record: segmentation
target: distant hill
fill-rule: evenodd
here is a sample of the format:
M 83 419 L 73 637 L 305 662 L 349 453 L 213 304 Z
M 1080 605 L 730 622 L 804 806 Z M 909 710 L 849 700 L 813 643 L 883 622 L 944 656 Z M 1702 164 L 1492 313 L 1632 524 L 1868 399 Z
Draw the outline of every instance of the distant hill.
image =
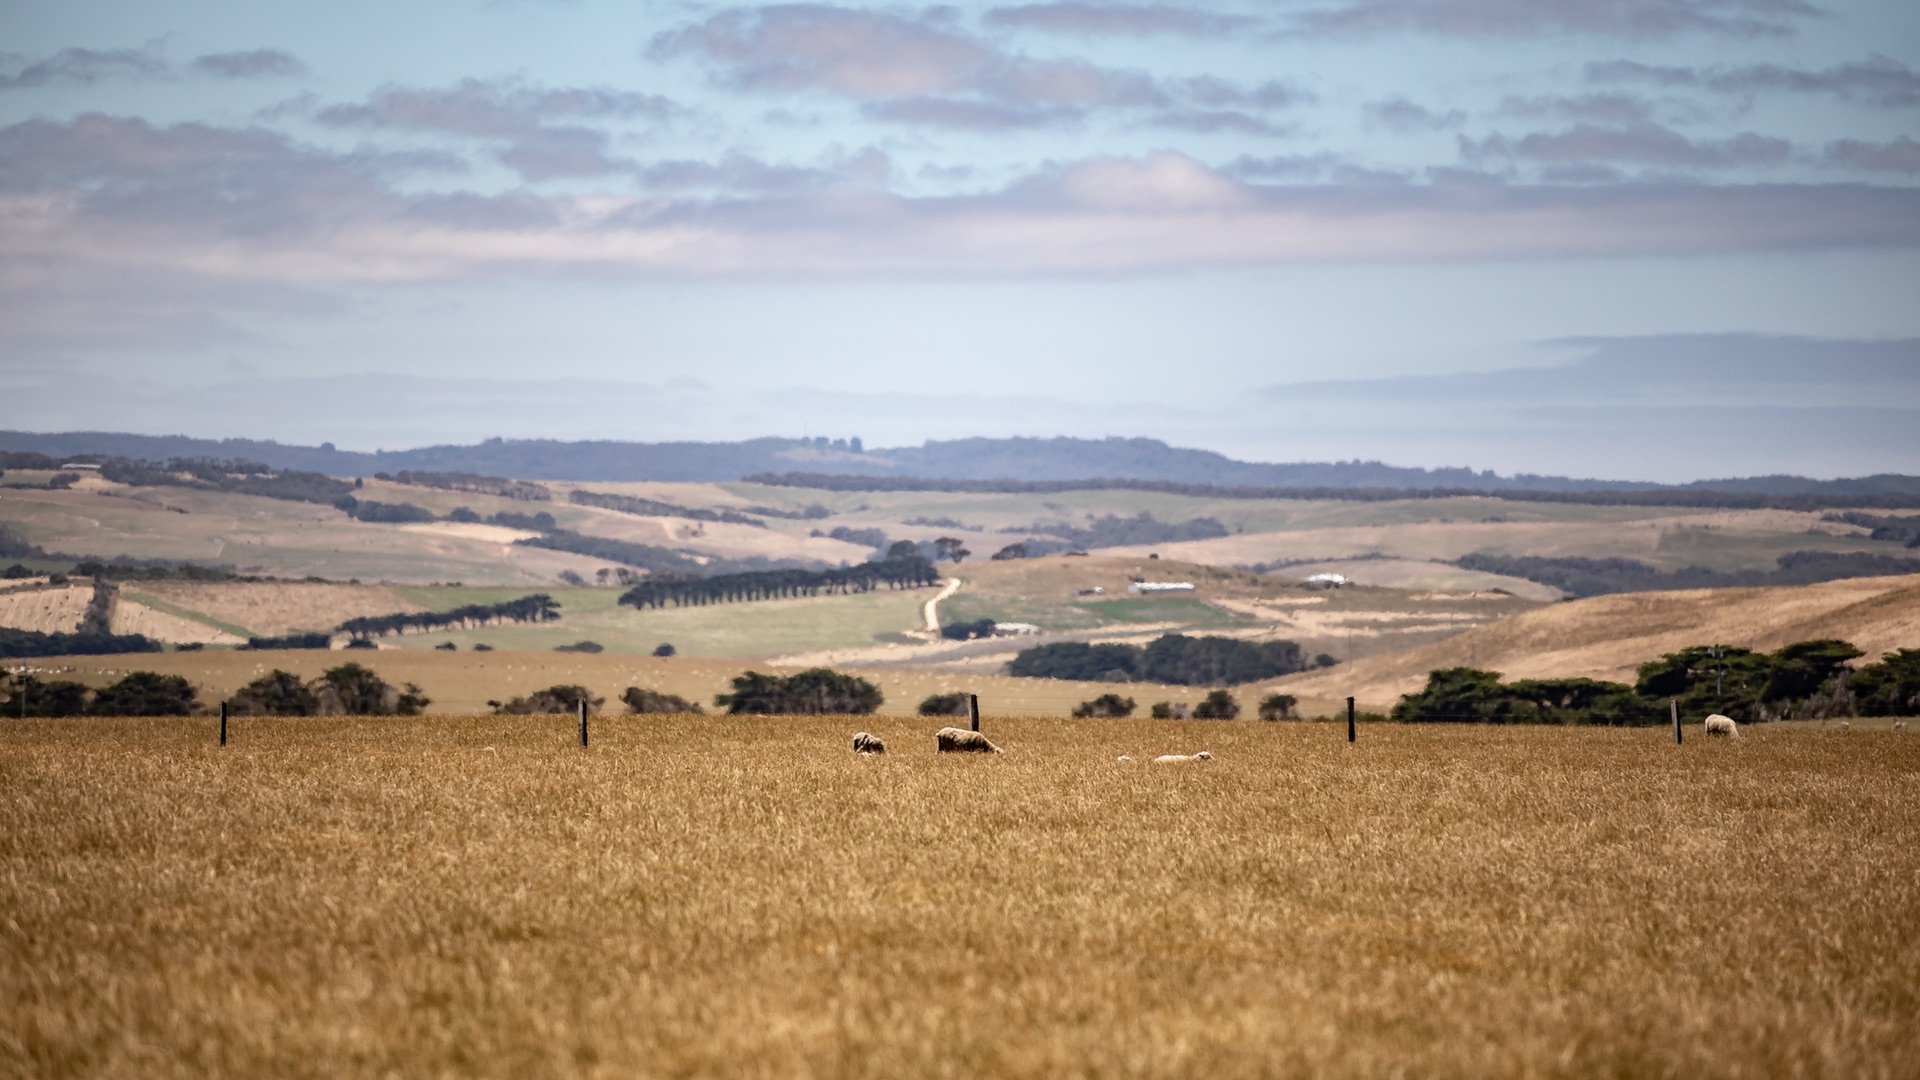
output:
M 1465 665 L 1499 671 L 1509 679 L 1581 677 L 1633 683 L 1638 664 L 1696 645 L 1732 644 L 1769 652 L 1792 642 L 1831 637 L 1849 641 L 1866 653 L 1863 663 L 1920 640 L 1920 576 L 1860 578 L 1805 586 L 1615 594 L 1553 605 L 1469 630 L 1433 644 L 1360 659 L 1333 669 L 1288 677 L 1277 685 L 1300 696 L 1337 699 L 1352 694 L 1367 708 L 1385 709 L 1399 697 L 1424 687 L 1429 671 Z
M 831 476 L 1055 483 L 1099 479 L 1271 489 L 1445 489 L 1469 491 L 1596 492 L 1714 491 L 1758 495 L 1920 495 L 1920 477 L 1888 475 L 1826 481 L 1787 476 L 1704 480 L 1682 485 L 1517 474 L 1508 476 L 1465 468 L 1408 468 L 1367 461 L 1274 464 L 1240 461 L 1212 451 L 1174 447 L 1150 438 L 977 438 L 929 442 L 919 447 L 861 450 L 822 439 L 764 438 L 732 443 L 523 440 L 490 439 L 470 446 L 444 445 L 369 453 L 241 439 L 213 440 L 100 432 L 33 433 L 0 432 L 0 451 L 29 451 L 60 457 L 104 455 L 160 461 L 177 457 L 247 459 L 281 469 L 300 469 L 346 478 L 407 469 L 455 471 L 533 480 L 618 481 L 734 481 L 753 474 L 805 473 Z

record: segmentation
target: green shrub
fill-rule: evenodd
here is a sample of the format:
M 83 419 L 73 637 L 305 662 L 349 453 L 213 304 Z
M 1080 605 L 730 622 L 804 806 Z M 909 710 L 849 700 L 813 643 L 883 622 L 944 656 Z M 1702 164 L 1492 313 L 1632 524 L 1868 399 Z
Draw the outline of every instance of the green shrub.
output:
M 1107 693 L 1075 706 L 1071 715 L 1076 718 L 1126 718 L 1131 716 L 1136 707 L 1136 702 L 1131 698 L 1124 698 L 1114 693 Z
M 938 717 L 945 716 L 969 716 L 968 699 L 965 693 L 933 694 L 919 704 L 917 711 L 920 716 Z
M 1239 715 L 1240 705 L 1232 695 L 1224 690 L 1213 690 L 1191 711 L 1195 719 L 1210 719 L 1231 720 Z
M 679 696 L 637 687 L 628 687 L 620 697 L 630 714 L 652 714 L 703 713 L 703 706 Z

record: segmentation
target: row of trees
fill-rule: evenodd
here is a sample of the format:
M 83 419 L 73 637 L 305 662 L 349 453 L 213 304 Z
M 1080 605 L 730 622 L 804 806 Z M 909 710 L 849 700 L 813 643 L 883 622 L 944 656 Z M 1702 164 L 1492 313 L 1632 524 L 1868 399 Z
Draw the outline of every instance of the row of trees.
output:
M 277 669 L 247 684 L 227 700 L 228 707 L 236 715 L 314 716 L 323 715 L 419 715 L 432 701 L 412 682 L 397 688 L 385 682 L 374 671 L 354 662 L 330 669 L 312 680 L 303 680 L 295 674 Z
M 1792 719 L 1920 714 L 1920 650 L 1900 649 L 1855 670 L 1848 663 L 1864 655 L 1845 640 L 1821 639 L 1790 644 L 1769 654 L 1731 646 L 1694 646 L 1639 666 L 1635 685 L 1581 678 L 1502 681 L 1499 672 L 1463 667 L 1432 671 L 1425 689 L 1400 699 L 1390 717 L 1403 722 L 1557 723 L 1620 726 L 1660 725 L 1670 721 L 1669 698 L 1689 717 L 1717 713 L 1748 723 Z
M 0 658 L 22 658 L 71 655 L 105 655 L 162 652 L 161 643 L 140 635 L 83 632 L 75 633 L 30 631 L 0 626 Z
M 0 677 L 0 686 L 7 694 L 0 702 L 0 716 L 26 717 L 190 715 L 196 705 L 197 690 L 183 677 L 141 671 L 132 673 L 98 691 L 71 679 L 43 681 L 24 671 Z
M 734 523 L 760 528 L 767 528 L 765 521 L 731 510 L 716 510 L 686 507 L 645 498 L 575 489 L 569 494 L 569 501 L 576 505 L 591 506 L 639 516 L 683 518 L 721 523 Z
M 1798 551 L 1777 557 L 1775 570 L 1721 571 L 1698 566 L 1663 570 L 1641 561 L 1618 558 L 1549 557 L 1470 554 L 1454 562 L 1462 568 L 1523 578 L 1552 586 L 1578 598 L 1617 593 L 1713 588 L 1793 586 L 1853 578 L 1920 573 L 1920 559 L 1863 552 Z
M 465 605 L 446 612 L 399 613 L 350 619 L 340 624 L 336 631 L 361 638 L 413 631 L 429 631 L 453 628 L 464 629 L 508 623 L 546 622 L 559 619 L 560 606 L 549 594 L 539 593 L 491 605 Z
M 1241 714 L 1241 705 L 1233 695 L 1224 689 L 1215 689 L 1189 710 L 1186 706 L 1163 701 L 1152 705 L 1150 713 L 1154 719 L 1235 719 Z M 1079 704 L 1071 711 L 1074 718 L 1117 719 L 1131 717 L 1137 706 L 1133 698 L 1107 693 Z M 1257 709 L 1257 716 L 1264 721 L 1298 720 L 1297 699 L 1291 695 L 1274 693 L 1262 698 Z
M 563 684 L 549 687 L 524 697 L 516 697 L 506 702 L 488 701 L 498 715 L 576 714 L 583 702 L 590 713 L 598 713 L 607 700 L 576 684 Z M 701 706 L 680 696 L 639 687 L 627 687 L 620 698 L 629 715 L 648 714 L 698 714 L 704 712 Z
M 915 556 L 863 563 L 852 566 L 820 570 L 784 569 L 723 574 L 702 578 L 653 576 L 623 594 L 617 602 L 638 608 L 684 606 L 804 596 L 871 592 L 883 585 L 896 589 L 936 585 L 940 576 L 931 563 Z
M 539 483 L 470 473 L 420 470 L 402 470 L 391 476 L 383 472 L 374 473 L 375 478 L 412 486 L 419 486 L 467 493 L 488 495 L 520 501 L 547 502 L 552 498 L 551 490 Z
M 229 492 L 284 500 L 328 504 L 350 495 L 357 485 L 318 473 L 295 470 L 276 470 L 257 462 L 203 458 L 173 458 L 163 464 L 108 456 L 98 461 L 102 478 L 132 486 L 174 486 Z
M 1093 644 L 1078 642 L 1051 643 L 1021 651 L 1008 667 L 1014 676 L 1117 682 L 1138 681 L 1197 686 L 1237 685 L 1335 664 L 1334 658 L 1323 653 L 1309 661 L 1298 643 L 1290 641 L 1251 642 L 1232 638 L 1167 634 L 1145 647 L 1117 643 Z

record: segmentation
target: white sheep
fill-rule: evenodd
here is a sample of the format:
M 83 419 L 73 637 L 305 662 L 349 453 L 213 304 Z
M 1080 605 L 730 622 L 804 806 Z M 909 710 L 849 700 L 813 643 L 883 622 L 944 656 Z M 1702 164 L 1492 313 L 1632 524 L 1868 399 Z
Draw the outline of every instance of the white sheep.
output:
M 1004 752 L 979 732 L 951 727 L 939 729 L 936 735 L 938 752 L 943 753 L 968 752 L 997 754 Z
M 1841 721 L 1838 725 L 1838 729 L 1842 732 L 1850 731 L 1851 726 L 1849 721 Z
M 1897 721 L 1892 724 L 1892 730 L 1897 731 L 1905 731 L 1907 728 L 1907 722 L 1903 720 Z
M 1122 755 L 1116 758 L 1116 763 L 1132 763 L 1136 760 L 1132 757 L 1127 755 Z
M 879 737 L 865 731 L 854 734 L 852 742 L 853 751 L 857 754 L 864 755 L 881 755 L 887 753 L 884 743 Z
M 1712 714 L 1705 718 L 1704 725 L 1706 735 L 1720 735 L 1734 737 L 1739 735 L 1738 726 L 1734 720 L 1729 717 L 1719 714 Z
M 1151 760 L 1153 764 L 1162 765 L 1183 764 L 1210 761 L 1214 759 L 1210 752 L 1204 750 L 1192 755 L 1181 755 L 1175 754 L 1161 755 Z

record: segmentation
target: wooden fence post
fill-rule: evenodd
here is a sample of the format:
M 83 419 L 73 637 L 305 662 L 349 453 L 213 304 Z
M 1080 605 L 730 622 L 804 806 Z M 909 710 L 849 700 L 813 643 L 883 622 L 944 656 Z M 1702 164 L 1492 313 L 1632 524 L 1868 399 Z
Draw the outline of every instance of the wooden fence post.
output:
M 979 708 L 977 695 L 969 693 L 968 698 L 968 708 L 971 730 L 977 733 L 980 729 Z
M 1347 736 L 1350 744 L 1356 741 L 1356 719 L 1355 700 L 1352 696 L 1346 699 L 1347 705 Z
M 223 700 L 220 709 L 219 745 L 223 747 L 228 744 L 228 714 L 229 710 L 228 703 Z
M 1682 745 L 1682 728 L 1676 698 L 1670 698 L 1669 701 L 1674 741 L 1676 745 Z
M 588 708 L 586 700 L 583 696 L 578 704 L 579 740 L 581 748 L 587 748 L 589 744 L 588 717 Z

